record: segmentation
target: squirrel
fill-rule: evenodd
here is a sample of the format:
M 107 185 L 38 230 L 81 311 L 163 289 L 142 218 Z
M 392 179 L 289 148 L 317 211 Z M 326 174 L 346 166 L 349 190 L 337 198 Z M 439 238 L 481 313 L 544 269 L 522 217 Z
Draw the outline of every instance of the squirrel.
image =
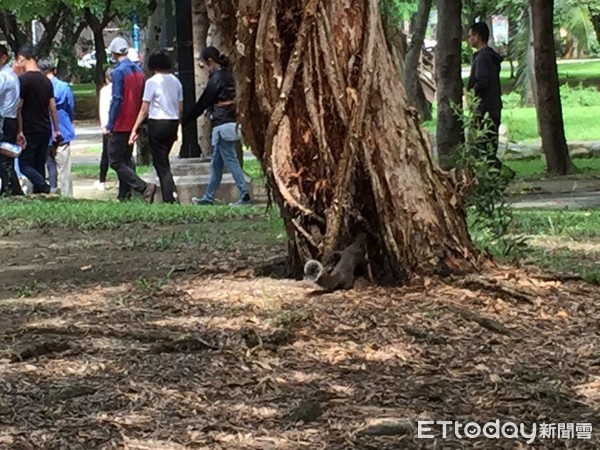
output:
M 313 282 L 327 291 L 330 292 L 340 289 L 349 289 L 353 287 L 355 279 L 355 268 L 365 262 L 365 253 L 366 235 L 362 232 L 352 244 L 344 249 L 341 253 L 340 259 L 332 271 L 328 273 L 320 262 L 316 260 L 310 260 L 305 263 L 304 270 L 304 280 Z

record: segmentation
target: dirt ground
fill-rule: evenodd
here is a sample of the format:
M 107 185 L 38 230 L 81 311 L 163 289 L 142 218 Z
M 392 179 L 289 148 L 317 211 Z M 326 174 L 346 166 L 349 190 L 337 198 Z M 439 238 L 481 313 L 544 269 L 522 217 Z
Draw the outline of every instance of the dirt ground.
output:
M 598 287 L 573 280 L 555 280 L 536 271 L 496 268 L 478 277 L 450 282 L 423 280 L 412 287 L 388 288 L 365 286 L 346 292 L 323 294 L 303 282 L 260 276 L 252 268 L 283 255 L 284 242 L 263 237 L 239 245 L 235 227 L 217 236 L 209 227 L 189 227 L 161 229 L 125 228 L 117 231 L 84 233 L 65 230 L 33 230 L 0 238 L 0 448 L 13 449 L 383 449 L 458 448 L 509 449 L 526 448 L 525 440 L 442 439 L 440 429 L 434 429 L 436 439 L 417 439 L 415 420 L 437 420 L 532 423 L 592 423 L 591 439 L 537 439 L 527 449 L 600 449 L 600 295 Z

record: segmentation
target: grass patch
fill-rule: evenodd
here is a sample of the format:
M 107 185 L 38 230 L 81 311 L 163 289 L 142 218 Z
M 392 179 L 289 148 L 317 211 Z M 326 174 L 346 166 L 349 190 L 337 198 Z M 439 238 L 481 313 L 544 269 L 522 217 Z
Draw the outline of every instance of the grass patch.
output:
M 97 179 L 99 174 L 99 164 L 93 164 L 79 163 L 77 164 L 73 164 L 71 172 L 74 177 L 81 179 Z M 152 165 L 138 165 L 136 169 L 137 174 L 141 176 L 151 173 L 154 170 Z M 109 169 L 107 176 L 107 181 L 117 181 L 117 176 L 115 170 Z
M 523 160 L 506 161 L 506 165 L 516 172 L 516 176 L 519 178 L 538 178 L 541 176 L 547 176 L 545 159 L 540 158 Z M 588 177 L 600 177 L 600 158 L 589 158 L 585 159 L 575 159 L 574 163 L 578 170 L 578 174 Z
M 600 87 L 600 60 L 593 61 L 589 61 L 576 63 L 571 63 L 564 61 L 558 61 L 558 68 L 559 78 L 561 82 L 565 82 L 571 85 L 576 85 L 580 83 L 591 86 L 591 85 Z
M 213 221 L 218 222 L 229 219 L 253 218 L 263 216 L 271 221 L 273 213 L 266 214 L 263 207 L 237 207 L 219 206 L 202 208 L 194 205 L 178 205 L 160 204 L 148 205 L 140 200 L 125 203 L 82 200 L 25 197 L 27 198 L 8 198 L 0 200 L 0 222 L 3 232 L 27 229 L 40 229 L 56 227 L 86 231 L 91 230 L 109 230 L 132 224 L 143 225 L 147 227 L 199 223 Z
M 87 83 L 83 84 L 71 84 L 71 88 L 75 97 L 85 97 L 96 96 L 96 87 L 94 83 Z
M 245 160 L 243 170 L 248 176 L 250 176 L 254 184 L 265 184 L 266 180 L 259 162 L 255 158 L 250 160 Z
M 515 234 L 524 235 L 528 240 L 528 245 L 524 260 L 529 263 L 553 272 L 567 272 L 577 274 L 587 281 L 593 283 L 600 283 L 600 225 L 600 210 L 518 210 L 514 212 L 515 222 Z
M 600 141 L 600 127 L 596 126 L 600 115 L 600 106 L 586 107 L 567 107 L 563 107 L 563 117 L 567 141 Z M 503 121 L 508 127 L 510 140 L 516 142 L 530 142 L 539 140 L 539 135 L 537 129 L 537 123 L 536 112 L 534 108 L 516 108 L 503 111 Z
M 224 246 L 233 248 L 240 243 L 240 236 L 249 236 L 242 239 L 245 245 L 262 245 L 280 242 L 285 238 L 284 227 L 276 208 L 267 213 L 263 207 L 235 207 L 219 206 L 202 208 L 192 205 L 172 205 L 162 204 L 148 205 L 140 201 L 126 203 L 26 197 L 28 198 L 0 198 L 0 232 L 4 234 L 29 229 L 59 228 L 85 231 L 100 230 L 113 230 L 129 226 L 153 228 L 158 226 L 199 225 L 175 230 L 149 242 L 142 239 L 137 243 L 154 250 L 193 245 L 206 239 L 206 233 L 214 233 L 222 237 Z M 524 260 L 550 270 L 577 273 L 592 282 L 600 282 L 600 210 L 517 210 L 513 213 L 515 218 L 514 235 L 525 235 L 531 241 Z
M 563 236 L 578 239 L 582 239 L 600 236 L 600 210 L 549 210 L 542 209 L 538 210 L 516 210 L 514 213 L 516 225 L 516 232 L 530 236 Z

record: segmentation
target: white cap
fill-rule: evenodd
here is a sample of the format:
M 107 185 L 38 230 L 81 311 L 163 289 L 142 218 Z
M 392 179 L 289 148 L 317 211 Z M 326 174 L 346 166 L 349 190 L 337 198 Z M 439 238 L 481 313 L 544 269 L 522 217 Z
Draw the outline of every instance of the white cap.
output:
M 133 62 L 137 62 L 140 60 L 138 52 L 133 48 L 129 48 L 127 55 L 128 59 L 129 59 Z
M 117 37 L 113 39 L 108 48 L 109 53 L 115 53 L 120 55 L 124 55 L 128 53 L 129 45 L 127 41 L 123 38 L 121 37 Z

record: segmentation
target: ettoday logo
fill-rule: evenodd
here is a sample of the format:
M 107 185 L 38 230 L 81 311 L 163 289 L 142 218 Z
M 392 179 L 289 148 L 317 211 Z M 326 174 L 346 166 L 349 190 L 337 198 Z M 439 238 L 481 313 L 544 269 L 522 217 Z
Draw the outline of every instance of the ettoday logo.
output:
M 452 437 L 458 439 L 476 439 L 481 437 L 491 439 L 522 439 L 529 445 L 537 439 L 591 439 L 592 429 L 591 423 L 550 423 L 544 423 L 527 425 L 510 422 L 502 423 L 498 420 L 481 424 L 474 422 L 463 424 L 457 421 L 443 420 L 439 421 L 417 421 L 417 439 L 433 439 L 441 436 L 442 440 Z

